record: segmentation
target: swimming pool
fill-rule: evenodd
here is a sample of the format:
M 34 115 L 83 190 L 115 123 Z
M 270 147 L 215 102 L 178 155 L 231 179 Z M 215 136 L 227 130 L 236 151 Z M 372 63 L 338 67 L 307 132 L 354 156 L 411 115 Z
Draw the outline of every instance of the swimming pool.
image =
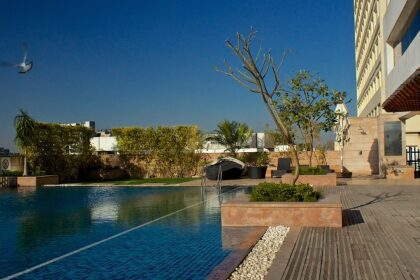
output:
M 209 188 L 203 193 L 199 187 L 152 187 L 148 188 L 124 187 L 47 187 L 43 188 L 0 191 L 0 278 L 13 275 L 21 279 L 150 279 L 204 279 L 231 251 L 223 248 L 220 218 L 220 202 L 249 191 L 244 188 L 223 188 L 221 196 L 215 188 Z M 39 265 L 38 269 L 30 269 Z

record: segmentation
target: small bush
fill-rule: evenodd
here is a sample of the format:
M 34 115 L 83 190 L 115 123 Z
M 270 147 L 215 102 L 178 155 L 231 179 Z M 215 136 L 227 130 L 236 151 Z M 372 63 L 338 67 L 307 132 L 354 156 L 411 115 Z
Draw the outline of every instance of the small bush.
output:
M 288 202 L 313 202 L 317 201 L 320 197 L 320 193 L 314 190 L 310 185 L 306 184 L 302 184 L 294 186 L 287 184 L 279 183 L 269 183 L 266 182 L 258 184 L 252 191 L 251 194 L 251 201 L 265 201 Z
M 328 173 L 323 169 L 319 167 L 300 167 L 299 171 L 300 175 L 324 175 Z
M 15 171 L 3 170 L 1 171 L 0 172 L 0 176 L 22 176 L 23 172 L 21 171 Z
M 47 172 L 44 170 L 42 170 L 38 165 L 35 169 L 30 171 L 29 174 L 31 176 L 42 176 L 46 175 Z

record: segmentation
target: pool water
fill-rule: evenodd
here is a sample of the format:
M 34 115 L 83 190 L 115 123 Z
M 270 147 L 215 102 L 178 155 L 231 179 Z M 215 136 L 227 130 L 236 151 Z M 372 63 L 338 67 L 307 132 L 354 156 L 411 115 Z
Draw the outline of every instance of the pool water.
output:
M 220 203 L 248 191 L 243 188 L 224 188 L 220 196 L 216 188 L 208 189 L 203 193 L 199 187 L 153 187 L 147 188 L 125 187 L 49 187 L 45 188 L 10 190 L 1 190 L 0 195 L 0 278 L 7 277 L 57 258 L 57 260 L 25 273 L 17 275 L 19 279 L 182 279 L 204 279 L 231 252 L 223 248 L 220 218 Z M 99 241 L 105 241 L 79 252 L 74 251 Z M 70 256 L 59 258 L 72 251 Z

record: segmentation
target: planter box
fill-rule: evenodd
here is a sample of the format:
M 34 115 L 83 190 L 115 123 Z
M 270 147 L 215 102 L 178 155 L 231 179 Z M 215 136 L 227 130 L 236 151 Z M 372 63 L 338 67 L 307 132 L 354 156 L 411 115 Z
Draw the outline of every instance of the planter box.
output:
M 337 177 L 335 173 L 328 173 L 324 175 L 300 175 L 296 183 L 300 183 L 309 184 L 315 187 L 336 187 L 337 185 Z M 288 174 L 284 174 L 281 178 L 282 183 L 285 183 L 289 184 L 292 182 L 293 176 L 291 173 L 286 173 Z
M 280 225 L 291 226 L 318 227 L 342 227 L 342 206 L 339 195 L 330 193 L 324 198 L 316 202 L 250 202 L 246 200 L 233 200 L 223 204 L 221 208 L 222 226 L 235 226 L 239 227 L 260 226 L 276 226 Z
M 34 187 L 46 185 L 54 185 L 59 184 L 59 176 L 57 175 L 46 175 L 44 176 L 23 176 L 17 177 L 17 185 L 20 187 Z
M 248 175 L 250 179 L 264 179 L 266 175 L 267 166 L 255 167 L 257 166 L 249 166 L 251 167 L 247 167 Z
M 0 176 L 0 187 L 17 187 L 17 177 L 15 176 Z

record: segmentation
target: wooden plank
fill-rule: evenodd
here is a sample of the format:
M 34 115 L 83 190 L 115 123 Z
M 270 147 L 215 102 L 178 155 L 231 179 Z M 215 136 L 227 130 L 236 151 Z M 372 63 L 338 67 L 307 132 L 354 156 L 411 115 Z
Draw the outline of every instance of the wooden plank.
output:
M 420 188 L 414 185 L 410 186 L 402 186 L 371 184 L 372 185 L 360 186 L 340 186 L 333 190 L 325 190 L 340 193 L 344 209 L 346 209 L 343 219 L 347 226 L 340 229 L 314 228 L 303 228 L 298 236 L 297 240 L 289 259 L 282 279 L 420 279 Z
M 266 280 L 277 280 L 284 276 L 286 272 L 286 268 L 288 264 L 300 232 L 302 227 L 291 227 L 280 249 L 277 253 L 271 267 L 268 272 L 268 273 L 265 277 Z

